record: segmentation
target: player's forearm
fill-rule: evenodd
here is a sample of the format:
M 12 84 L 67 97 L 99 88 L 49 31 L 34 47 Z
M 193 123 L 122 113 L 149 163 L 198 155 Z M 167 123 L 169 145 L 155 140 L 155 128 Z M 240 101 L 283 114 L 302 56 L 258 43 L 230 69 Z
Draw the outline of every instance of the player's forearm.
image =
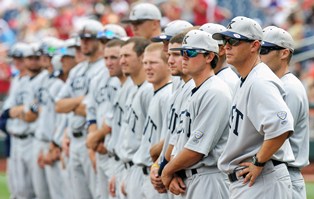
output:
M 74 109 L 74 111 L 76 115 L 80 115 L 84 117 L 86 116 L 86 108 L 85 104 L 81 103 Z
M 194 151 L 185 148 L 177 155 L 167 164 L 166 169 L 167 167 L 167 172 L 173 174 L 178 171 L 185 169 L 193 165 L 198 162 L 203 158 L 203 154 L 198 153 Z
M 156 161 L 158 158 L 162 150 L 164 142 L 164 140 L 161 140 L 160 142 L 152 146 L 150 150 L 150 155 L 153 161 Z
M 102 127 L 102 128 L 99 129 L 100 132 L 104 137 L 111 133 L 111 128 L 112 127 L 108 126 L 105 122 Z
M 62 99 L 58 101 L 57 102 L 55 106 L 55 109 L 57 113 L 68 113 L 72 111 L 74 111 L 74 109 L 78 107 L 82 100 L 82 98 L 81 97 L 78 97 L 74 98 L 68 98 Z
M 166 160 L 170 161 L 171 160 L 171 156 L 174 146 L 174 145 L 169 144 L 167 149 L 165 155 Z
M 35 113 L 31 111 L 27 111 L 29 112 L 23 113 L 21 114 L 20 119 L 21 119 L 27 122 L 34 122 L 38 117 L 38 113 Z
M 282 146 L 285 141 L 289 136 L 291 132 L 289 131 L 275 138 L 267 140 L 264 141 L 260 149 L 256 155 L 259 162 L 266 162 L 269 160 L 270 160 L 274 153 L 276 153 L 281 146 Z

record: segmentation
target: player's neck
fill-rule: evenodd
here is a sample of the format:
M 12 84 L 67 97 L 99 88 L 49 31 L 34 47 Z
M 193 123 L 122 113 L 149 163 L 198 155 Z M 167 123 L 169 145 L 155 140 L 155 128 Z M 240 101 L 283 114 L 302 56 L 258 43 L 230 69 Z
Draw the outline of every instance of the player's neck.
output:
M 141 85 L 146 79 L 146 75 L 144 70 L 143 67 L 142 67 L 140 71 L 137 72 L 139 73 L 132 75 L 131 74 L 131 78 L 134 83 L 134 84 L 139 85 Z
M 121 76 L 118 76 L 119 82 L 120 80 L 121 85 L 123 85 L 127 79 L 127 76 L 126 76 L 122 74 Z
M 261 62 L 260 58 L 257 54 L 256 56 L 252 56 L 243 63 L 238 67 L 236 67 L 237 70 L 241 77 L 244 78 L 250 73 L 253 68 Z
M 198 87 L 209 78 L 214 75 L 214 70 L 210 69 L 211 70 L 206 70 L 201 73 L 198 74 L 193 76 L 192 77 L 195 83 L 195 86 Z
M 278 78 L 282 78 L 283 76 L 289 72 L 289 69 L 287 65 L 281 67 L 279 67 L 281 68 L 277 71 L 275 73 Z

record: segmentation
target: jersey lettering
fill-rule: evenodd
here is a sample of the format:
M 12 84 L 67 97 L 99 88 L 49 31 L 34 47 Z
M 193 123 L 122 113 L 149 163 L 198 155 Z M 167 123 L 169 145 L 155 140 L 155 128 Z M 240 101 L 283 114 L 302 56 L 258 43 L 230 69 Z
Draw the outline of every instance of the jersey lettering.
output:
M 148 132 L 147 131 L 149 132 L 150 130 L 150 135 L 148 140 L 151 144 L 151 140 L 154 129 L 155 131 L 157 130 L 157 126 L 153 121 L 149 115 L 146 123 L 144 129 L 143 135 L 144 135 Z
M 135 133 L 135 129 L 137 120 L 138 120 L 138 116 L 137 116 L 135 111 L 132 109 L 131 111 L 131 115 L 134 115 L 129 118 L 132 119 L 132 117 L 134 121 L 133 122 L 132 129 L 131 129 L 133 133 Z M 132 122 L 131 120 L 130 122 Z
M 235 104 L 233 107 L 232 105 L 231 116 L 231 123 L 233 123 L 234 115 L 235 112 L 235 116 L 236 116 L 234 128 L 232 132 L 236 135 L 238 136 L 238 130 L 240 119 L 243 120 L 243 113 L 235 107 L 237 106 Z M 231 128 L 231 126 L 229 123 L 229 128 Z
M 172 104 L 171 107 L 171 109 L 169 113 L 170 117 L 169 125 L 168 126 L 168 130 L 170 130 L 170 133 L 173 134 L 174 130 L 175 130 L 178 117 L 178 116 L 175 112 L 175 108 L 173 108 L 174 104 Z
M 189 110 L 185 110 L 180 113 L 180 119 L 179 123 L 181 128 L 179 129 L 177 133 L 179 134 L 181 133 L 185 133 L 185 130 L 187 130 L 187 137 L 190 137 L 191 131 L 190 132 L 191 126 L 191 120 L 190 116 L 191 116 L 189 112 L 187 111 Z M 189 126 L 184 126 L 183 127 L 185 119 L 187 121 L 188 119 L 188 122 L 184 125 L 188 125 Z

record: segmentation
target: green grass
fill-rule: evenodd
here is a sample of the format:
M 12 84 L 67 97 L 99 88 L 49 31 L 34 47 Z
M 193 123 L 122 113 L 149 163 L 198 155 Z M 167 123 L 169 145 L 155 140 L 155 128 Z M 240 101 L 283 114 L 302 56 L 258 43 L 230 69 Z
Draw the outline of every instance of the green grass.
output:
M 0 173 L 0 199 L 9 199 L 9 193 L 7 184 L 6 177 L 4 173 Z M 307 199 L 314 199 L 314 182 L 310 183 L 306 183 L 307 197 Z
M 311 183 L 306 183 L 307 197 L 307 199 L 314 199 L 314 183 L 313 182 Z
M 0 199 L 9 199 L 9 192 L 8 190 L 6 178 L 4 173 L 0 173 Z

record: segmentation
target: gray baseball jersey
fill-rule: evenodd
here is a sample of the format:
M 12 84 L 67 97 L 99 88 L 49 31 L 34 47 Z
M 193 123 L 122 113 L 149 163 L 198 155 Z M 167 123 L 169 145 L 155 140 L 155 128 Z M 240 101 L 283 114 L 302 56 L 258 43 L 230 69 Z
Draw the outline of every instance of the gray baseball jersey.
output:
M 223 68 L 215 74 L 219 77 L 228 85 L 232 92 L 232 97 L 235 92 L 236 87 L 238 83 L 240 80 L 239 76 L 229 67 L 223 67 Z
M 181 86 L 174 92 L 169 101 L 169 104 L 167 108 L 167 114 L 165 118 L 166 125 L 163 125 L 162 135 L 163 134 L 165 135 L 161 136 L 164 138 L 164 142 L 162 150 L 158 161 L 162 161 L 167 149 L 171 139 L 171 137 L 177 136 L 176 132 L 177 126 L 179 123 L 179 112 L 182 102 L 186 100 L 189 95 L 191 90 L 193 89 L 195 85 L 193 80 L 191 79 L 186 83 L 182 80 Z
M 167 105 L 172 92 L 172 83 L 167 83 L 167 84 L 155 91 L 154 90 L 154 95 L 151 100 L 149 106 L 147 113 L 146 119 L 144 125 L 143 133 L 140 146 L 136 152 L 133 157 L 133 163 L 140 165 L 151 166 L 153 163 L 149 152 L 151 147 L 155 144 L 159 142 L 161 137 L 161 131 L 163 127 L 163 121 L 166 116 L 167 112 L 167 108 L 166 103 Z
M 120 131 L 122 123 L 127 111 L 127 106 L 126 102 L 128 98 L 131 98 L 130 94 L 134 85 L 132 80 L 130 79 L 132 78 L 127 78 L 127 79 L 122 86 L 118 91 L 115 98 L 113 102 L 113 118 L 112 125 L 111 138 L 107 145 L 107 150 L 111 153 L 116 153 L 116 147 L 119 147 L 119 143 L 121 143 L 119 139 Z
M 229 136 L 226 147 L 219 160 L 219 169 L 227 173 L 232 172 L 240 163 L 253 157 L 259 150 L 264 140 L 272 139 L 288 131 L 293 131 L 293 118 L 290 111 L 282 97 L 285 93 L 281 82 L 275 74 L 264 63 L 260 63 L 256 66 L 255 66 L 245 79 L 242 79 L 232 102 L 232 108 L 229 120 Z M 281 149 L 272 157 L 276 160 L 284 162 L 288 162 L 294 160 L 291 147 L 286 149 Z
M 124 139 L 121 145 L 121 150 L 120 157 L 124 162 L 128 162 L 132 160 L 133 156 L 138 149 L 141 143 L 142 135 L 149 105 L 153 95 L 153 88 L 151 84 L 146 81 L 138 87 L 138 90 L 134 96 L 129 112 L 126 119 L 127 122 L 125 128 L 123 128 L 123 135 Z
M 294 155 L 295 161 L 289 163 L 289 166 L 300 168 L 307 166 L 309 163 L 308 156 L 309 158 L 309 111 L 308 107 L 309 107 L 307 95 L 303 85 L 298 78 L 291 73 L 289 73 L 284 75 L 281 79 L 284 85 L 286 93 L 285 100 L 291 112 L 294 119 L 294 133 L 289 139 Z
M 53 76 L 47 76 L 42 83 L 42 87 L 38 90 L 37 98 L 40 109 L 39 115 L 37 121 L 37 125 L 38 125 L 35 132 L 35 137 L 40 140 L 48 142 L 52 140 L 52 137 L 54 134 L 56 123 L 57 114 L 55 111 L 55 102 L 54 98 L 58 93 L 61 89 L 64 84 L 63 83 L 60 79 Z
M 112 126 L 113 114 L 113 101 L 120 86 L 120 82 L 118 78 L 114 77 L 111 78 L 106 76 L 107 72 L 103 70 L 100 74 L 91 81 L 89 92 L 84 101 L 85 101 L 87 113 L 86 118 L 88 122 L 96 122 L 97 128 L 101 128 L 105 121 L 108 126 Z M 105 146 L 110 139 L 111 135 L 107 135 L 105 139 Z
M 205 166 L 216 166 L 219 157 L 223 150 L 227 140 L 228 134 L 228 115 L 230 111 L 232 98 L 230 89 L 225 82 L 215 75 L 213 75 L 204 82 L 200 86 L 193 89 L 189 98 L 188 99 L 188 105 L 180 115 L 180 122 L 179 137 L 175 146 L 174 155 L 176 155 L 184 148 L 200 153 L 204 155 L 203 159 L 187 169 L 193 169 Z
M 103 58 L 102 58 L 92 63 L 85 61 L 80 63 L 75 67 L 71 70 L 68 78 L 65 84 L 59 94 L 56 100 L 73 97 L 84 96 L 88 93 L 89 85 L 91 80 L 97 76 L 100 71 L 105 70 L 104 78 L 109 76 L 109 72 L 105 67 L 105 63 Z M 79 115 L 73 114 L 73 116 L 69 118 L 69 125 L 71 132 L 82 132 L 86 135 L 85 121 L 85 117 Z

